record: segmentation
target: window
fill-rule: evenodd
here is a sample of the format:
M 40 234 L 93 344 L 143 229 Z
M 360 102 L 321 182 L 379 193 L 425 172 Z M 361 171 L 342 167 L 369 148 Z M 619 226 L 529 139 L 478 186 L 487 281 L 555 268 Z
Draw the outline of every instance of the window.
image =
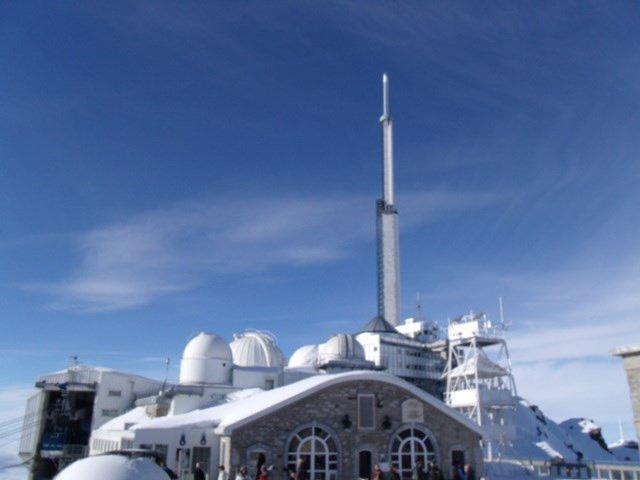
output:
M 275 385 L 274 379 L 266 379 L 265 382 L 265 388 L 266 390 L 270 390 L 274 388 L 274 383 Z
M 303 460 L 303 468 L 307 471 L 305 477 L 311 480 L 336 480 L 338 472 L 338 454 L 336 441 L 328 430 L 316 425 L 300 429 L 290 440 L 287 450 L 287 469 L 290 471 L 296 471 L 299 460 Z
M 122 395 L 122 391 L 120 390 L 108 390 L 108 396 L 111 397 L 121 397 Z
M 360 394 L 358 397 L 358 429 L 375 429 L 375 396 L 372 394 Z
M 102 416 L 107 417 L 114 417 L 118 416 L 118 410 L 116 409 L 102 409 Z
M 437 456 L 435 439 L 432 434 L 425 429 L 414 427 L 409 427 L 400 431 L 394 435 L 391 441 L 391 463 L 397 466 L 401 478 L 411 478 L 413 469 L 420 460 L 426 470 L 428 463 L 436 463 Z

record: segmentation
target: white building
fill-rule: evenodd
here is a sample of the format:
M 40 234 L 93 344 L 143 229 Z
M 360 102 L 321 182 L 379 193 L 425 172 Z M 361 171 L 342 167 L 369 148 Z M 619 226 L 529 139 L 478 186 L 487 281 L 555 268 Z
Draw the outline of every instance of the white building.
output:
M 75 365 L 64 370 L 41 376 L 35 384 L 39 391 L 28 400 L 19 451 L 20 456 L 25 460 L 33 460 L 34 470 L 48 471 L 72 462 L 86 455 L 88 440 L 92 431 L 133 408 L 136 400 L 155 394 L 162 388 L 162 382 L 105 368 Z
M 382 317 L 378 316 L 372 319 L 356 337 L 357 341 L 363 346 L 366 359 L 374 363 L 377 367 L 401 378 L 441 398 L 443 389 L 441 377 L 444 366 L 444 362 L 440 354 L 433 352 L 428 344 L 435 339 L 430 335 L 425 339 L 421 333 L 432 332 L 426 321 L 417 321 L 409 318 L 403 326 L 394 327 Z M 401 333 L 403 327 L 408 334 Z

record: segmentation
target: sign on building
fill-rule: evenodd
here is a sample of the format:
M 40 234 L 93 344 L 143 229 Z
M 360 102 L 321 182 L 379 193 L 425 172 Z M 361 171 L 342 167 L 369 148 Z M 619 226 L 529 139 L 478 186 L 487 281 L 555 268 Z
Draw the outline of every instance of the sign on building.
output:
M 424 423 L 424 413 L 423 404 L 419 401 L 415 399 L 408 399 L 402 403 L 401 410 L 402 408 L 402 421 L 405 423 Z

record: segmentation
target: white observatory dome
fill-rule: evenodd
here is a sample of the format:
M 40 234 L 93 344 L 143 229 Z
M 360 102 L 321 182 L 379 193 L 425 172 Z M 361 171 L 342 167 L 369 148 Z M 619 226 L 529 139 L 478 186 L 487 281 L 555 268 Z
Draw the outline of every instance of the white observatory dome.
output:
M 73 463 L 67 467 L 54 478 L 57 480 L 169 480 L 169 476 L 152 460 L 148 458 L 130 458 L 118 455 L 99 455 L 81 459 Z
M 252 331 L 248 331 L 234 336 L 234 340 L 229 344 L 233 355 L 233 361 L 236 365 L 249 367 L 253 366 L 264 367 L 283 367 L 285 364 L 285 359 L 283 353 L 277 345 L 274 336 L 266 332 Z
M 310 367 L 314 367 L 316 363 L 318 354 L 318 345 L 306 345 L 297 349 L 289 359 L 288 366 L 294 368 Z
M 185 348 L 181 364 L 180 375 L 180 384 L 227 384 L 231 382 L 231 377 L 233 362 L 233 358 L 231 349 L 224 339 L 218 335 L 207 333 L 201 333 L 190 340 Z
M 318 355 L 320 363 L 325 363 L 330 361 L 351 360 L 365 360 L 365 354 L 363 346 L 357 341 L 353 335 L 345 334 L 337 334 L 332 337 L 325 343 L 320 345 L 318 351 Z

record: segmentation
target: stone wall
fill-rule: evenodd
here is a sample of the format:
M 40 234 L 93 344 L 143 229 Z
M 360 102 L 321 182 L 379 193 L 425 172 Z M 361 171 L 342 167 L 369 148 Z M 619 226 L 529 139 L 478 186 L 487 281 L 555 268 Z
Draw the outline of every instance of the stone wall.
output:
M 315 421 L 320 426 L 325 426 L 337 436 L 340 451 L 338 473 L 338 479 L 357 479 L 358 457 L 359 450 L 367 449 L 373 452 L 373 463 L 389 460 L 390 441 L 397 430 L 404 425 L 402 418 L 402 402 L 414 396 L 404 389 L 381 382 L 369 381 L 356 381 L 330 387 L 312 396 L 298 401 L 251 423 L 236 429 L 231 436 L 231 467 L 234 472 L 237 467 L 247 463 L 248 451 L 253 445 L 269 446 L 268 462 L 275 466 L 271 477 L 275 480 L 286 478 L 286 450 L 289 436 L 301 426 Z M 464 449 L 467 462 L 473 464 L 480 473 L 482 458 L 477 434 L 465 426 L 426 403 L 420 401 L 424 410 L 424 423 L 419 423 L 434 434 L 438 448 L 438 463 L 450 478 L 451 449 Z M 372 431 L 359 431 L 357 425 L 357 395 L 364 393 L 376 393 L 376 428 Z M 347 429 L 343 424 L 344 415 L 349 415 L 352 425 Z M 383 427 L 385 417 L 389 417 L 390 424 Z

